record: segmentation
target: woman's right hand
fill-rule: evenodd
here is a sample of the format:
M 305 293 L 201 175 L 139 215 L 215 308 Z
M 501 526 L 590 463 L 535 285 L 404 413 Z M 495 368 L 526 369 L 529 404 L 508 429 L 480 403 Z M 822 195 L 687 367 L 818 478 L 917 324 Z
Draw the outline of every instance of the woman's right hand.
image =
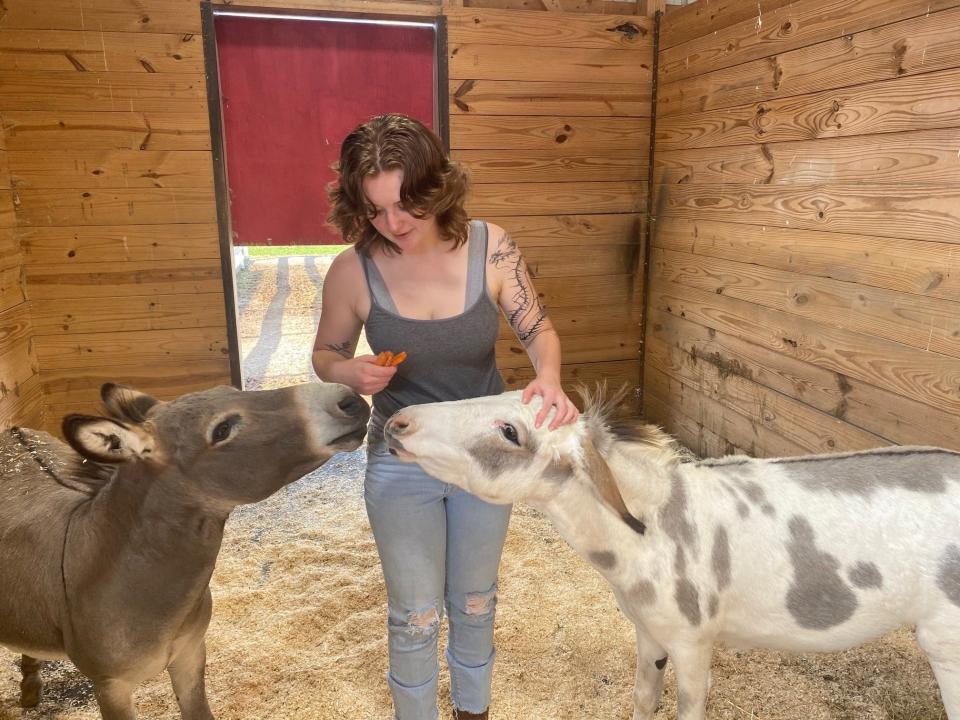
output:
M 337 381 L 347 385 L 361 395 L 373 395 L 383 390 L 397 372 L 397 367 L 393 366 L 384 367 L 377 364 L 375 355 L 363 355 L 336 363 Z

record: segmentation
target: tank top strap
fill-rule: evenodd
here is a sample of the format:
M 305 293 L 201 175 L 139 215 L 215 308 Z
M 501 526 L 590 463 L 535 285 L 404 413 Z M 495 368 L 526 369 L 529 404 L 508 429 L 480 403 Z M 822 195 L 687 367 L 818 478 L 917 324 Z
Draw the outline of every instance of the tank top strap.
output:
M 481 220 L 470 220 L 468 247 L 468 259 L 465 301 L 465 310 L 470 308 L 486 290 L 486 262 L 488 246 L 488 231 L 487 224 Z
M 365 275 L 371 298 L 373 302 L 391 313 L 398 314 L 395 304 L 390 295 L 382 275 L 376 265 L 369 256 L 358 252 Z

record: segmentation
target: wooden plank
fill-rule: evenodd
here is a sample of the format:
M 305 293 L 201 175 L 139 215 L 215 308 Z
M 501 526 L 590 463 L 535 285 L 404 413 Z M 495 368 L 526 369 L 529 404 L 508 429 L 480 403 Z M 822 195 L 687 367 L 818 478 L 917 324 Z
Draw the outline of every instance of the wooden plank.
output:
M 492 183 L 550 182 L 561 179 L 565 182 L 588 181 L 638 181 L 647 179 L 647 153 L 586 153 L 579 155 L 569 155 L 561 149 L 531 150 L 520 153 L 510 150 L 462 150 L 454 152 L 453 156 L 469 173 L 471 181 L 475 184 Z
M 224 359 L 229 352 L 225 328 L 183 328 L 175 331 L 167 330 L 137 331 L 118 333 L 96 333 L 36 336 L 35 341 L 37 356 L 43 371 L 71 368 L 85 368 L 103 373 L 105 366 L 125 363 L 130 365 L 141 364 L 147 367 L 165 364 L 178 364 L 209 360 Z
M 659 279 L 742 300 L 787 313 L 800 315 L 816 322 L 901 343 L 922 350 L 960 358 L 960 302 L 905 294 L 877 288 L 866 288 L 855 284 L 766 268 L 752 263 L 723 260 L 654 248 L 651 254 L 651 271 Z
M 534 246 L 574 246 L 585 251 L 600 244 L 639 244 L 644 217 L 636 214 L 620 214 L 616 215 L 574 215 L 485 217 L 487 221 L 496 224 L 505 229 L 524 249 Z
M 27 265 L 27 293 L 31 300 L 71 300 L 79 298 L 108 298 L 138 296 L 187 295 L 224 292 L 219 260 L 166 260 L 153 262 L 132 262 L 111 264 L 95 263 L 74 263 L 57 266 L 49 265 L 39 266 Z
M 960 381 L 960 361 L 945 356 L 917 350 L 898 343 L 837 329 L 794 315 L 767 309 L 754 304 L 658 280 L 651 287 L 649 307 L 690 320 L 706 327 L 727 333 L 791 357 L 879 387 L 884 387 L 894 394 L 913 399 L 947 412 L 960 413 L 960 397 L 957 392 Z
M 626 329 L 636 330 L 639 326 L 642 315 L 642 308 L 623 305 L 602 304 L 593 306 L 565 307 L 552 307 L 547 314 L 563 343 L 568 336 L 610 333 L 621 333 Z M 515 332 L 502 317 L 497 339 L 504 340 L 515 339 Z
M 840 419 L 756 383 L 741 375 L 724 372 L 713 364 L 700 362 L 697 358 L 665 345 L 657 337 L 648 338 L 645 361 L 693 389 L 713 398 L 726 408 L 764 426 L 792 443 L 815 453 L 863 450 L 890 445 L 889 440 L 854 426 Z
M 18 228 L 17 235 L 27 263 L 32 267 L 51 264 L 150 261 L 211 259 L 220 260 L 218 231 L 216 224 L 185 224 L 44 227 Z
M 673 218 L 664 218 L 657 221 L 654 242 L 656 247 L 715 258 L 738 261 L 746 260 L 761 266 L 907 293 L 954 300 L 960 297 L 960 273 L 957 269 L 960 258 L 956 244 L 813 231 L 771 226 L 762 226 Z
M 705 0 L 676 9 L 665 16 L 661 25 L 660 44 L 661 51 L 684 42 L 716 32 L 726 27 L 745 21 L 751 21 L 758 27 L 762 27 L 764 14 L 772 12 L 778 8 L 790 4 L 791 0 L 760 0 L 748 2 L 741 0 Z
M 529 46 L 465 44 L 450 44 L 448 54 L 449 79 L 555 81 L 566 82 L 631 83 L 649 86 L 652 80 L 652 49 L 649 57 L 637 58 L 645 51 L 627 52 L 619 50 L 575 49 Z
M 39 367 L 32 340 L 32 331 L 29 303 L 21 303 L 0 313 L 0 429 L 16 424 L 32 424 L 40 417 L 41 409 L 39 379 Z
M 520 213 L 532 215 L 552 215 L 564 212 L 579 213 L 633 213 L 642 212 L 646 203 L 646 182 L 581 182 L 577 183 L 533 183 L 511 184 L 502 183 L 480 184 L 474 186 L 467 203 L 467 210 L 471 215 L 483 217 L 489 215 Z
M 529 248 L 521 245 L 521 249 L 531 275 L 534 279 L 544 277 L 558 277 L 574 275 L 607 275 L 628 273 L 632 271 L 636 246 L 626 245 L 600 245 L 587 250 L 581 247 L 569 246 L 551 247 L 537 246 Z
M 0 189 L 7 190 L 11 189 L 12 185 L 9 168 L 9 152 L 4 149 L 0 149 Z
M 901 186 L 862 183 L 857 185 L 770 186 L 736 184 L 722 185 L 656 185 L 655 209 L 663 216 L 780 226 L 943 242 L 960 243 L 960 187 L 917 183 Z
M 207 110 L 205 75 L 193 73 L 170 74 L 118 72 L 70 72 L 2 71 L 0 75 L 0 104 L 5 110 L 24 111 L 75 111 L 180 112 L 201 113 Z
M 788 4 L 763 15 L 761 24 L 752 18 L 724 27 L 661 52 L 658 63 L 661 82 L 670 82 L 795 49 L 958 5 L 957 0 L 907 0 L 900 2 L 885 0 L 807 0 Z M 664 24 L 671 25 L 670 18 Z
M 124 150 L 211 150 L 209 120 L 206 112 L 182 113 L 152 112 L 60 112 L 16 111 L 2 110 L 1 117 L 8 150 Z
M 140 187 L 161 188 L 213 188 L 213 174 L 211 154 L 207 151 L 157 151 L 123 150 L 47 151 L 9 151 L 11 184 L 15 188 L 136 188 Z
M 187 393 L 230 384 L 229 360 L 223 358 L 204 359 L 178 363 L 168 361 L 149 366 L 136 362 L 111 361 L 101 369 L 80 368 L 44 369 L 42 376 L 44 396 L 52 415 L 78 411 L 75 407 L 86 406 L 97 415 L 102 414 L 99 399 L 100 387 L 106 382 L 125 384 L 164 400 L 170 400 Z
M 612 333 L 567 336 L 563 339 L 562 350 L 564 363 L 602 362 L 620 360 L 636 360 L 639 355 L 639 330 L 634 328 Z M 523 345 L 516 338 L 496 341 L 498 367 L 503 368 L 528 366 L 530 362 Z
M 23 271 L 23 258 L 13 228 L 0 228 L 0 312 L 6 311 L 22 303 L 26 300 Z
M 960 24 L 960 7 L 866 31 L 732 67 L 710 72 L 695 78 L 665 83 L 658 87 L 657 102 L 658 117 L 703 111 L 842 87 L 911 76 L 960 66 L 960 35 L 955 31 Z
M 632 388 L 637 388 L 639 381 L 639 366 L 635 360 L 575 364 L 564 362 L 561 372 L 561 381 L 565 390 L 579 406 L 583 406 L 576 392 L 577 385 L 581 383 L 592 385 L 597 382 L 606 381 L 609 388 L 617 388 L 625 384 Z M 504 368 L 502 374 L 507 391 L 522 389 L 536 376 L 531 366 L 512 368 Z
M 810 450 L 778 434 L 763 424 L 734 411 L 694 387 L 688 386 L 649 362 L 644 372 L 644 392 L 677 409 L 722 439 L 726 448 L 728 444 L 742 449 L 751 457 L 779 456 L 784 457 L 808 455 Z
M 587 118 L 479 116 L 452 115 L 450 119 L 450 148 L 455 151 L 471 149 L 520 150 L 546 150 L 561 147 L 569 153 L 578 153 L 588 150 L 616 151 L 637 154 L 649 147 L 650 123 L 649 119 L 625 118 Z
M 0 28 L 19 30 L 39 29 L 76 30 L 99 30 L 153 33 L 200 33 L 199 3 L 192 0 L 168 0 L 150 2 L 148 6 L 141 0 L 3 0 L 4 13 L 0 17 Z
M 16 212 L 19 208 L 20 199 L 19 194 L 15 194 L 12 190 L 0 190 L 0 229 L 14 227 L 17 223 Z
M 226 328 L 223 293 L 204 293 L 185 295 L 166 295 L 84 298 L 33 300 L 32 305 L 33 328 L 36 335 L 106 332 L 119 332 L 189 328 Z
M 128 33 L 61 30 L 0 30 L 0 70 L 38 71 L 147 72 L 169 73 L 174 72 L 202 73 L 204 69 L 202 43 L 199 35 L 187 34 Z
M 960 96 L 954 91 L 960 82 L 960 70 L 951 70 L 911 77 L 908 82 L 895 80 L 832 90 L 797 97 L 687 115 L 665 117 L 658 120 L 656 131 L 656 152 L 689 148 L 836 137 L 956 127 L 960 124 Z
M 554 308 L 596 305 L 604 303 L 626 305 L 632 298 L 633 285 L 636 281 L 633 275 L 609 275 L 603 276 L 568 277 L 556 278 L 541 278 L 535 282 L 538 297 L 550 313 Z
M 624 13 L 639 14 L 641 9 L 640 4 L 641 0 L 463 0 L 463 7 L 472 8 L 488 8 L 518 10 L 548 11 L 556 13 L 587 13 L 615 15 L 620 15 Z
M 653 48 L 653 21 L 649 18 L 626 14 L 612 15 L 585 14 L 581 13 L 560 15 L 535 11 L 465 8 L 451 8 L 446 11 L 449 44 L 478 44 L 576 48 L 613 49 L 629 50 Z
M 935 408 L 912 399 L 896 395 L 883 388 L 872 386 L 857 379 L 816 366 L 770 350 L 737 337 L 687 321 L 677 316 L 653 311 L 647 326 L 650 340 L 656 339 L 665 346 L 678 349 L 701 364 L 713 366 L 720 376 L 739 375 L 898 444 L 915 444 L 960 447 L 960 416 Z
M 216 222 L 216 206 L 213 187 L 207 188 L 180 188 L 158 189 L 153 188 L 89 190 L 18 190 L 19 204 L 16 211 L 17 222 L 25 226 L 194 223 Z
M 804 184 L 824 182 L 846 183 L 851 182 L 892 183 L 919 182 L 960 183 L 960 165 L 956 152 L 960 145 L 960 127 L 949 129 L 842 138 L 732 146 L 720 148 L 662 151 L 656 154 L 655 180 L 659 183 L 713 184 L 717 183 Z
M 652 84 L 614 83 L 505 81 L 468 79 L 464 80 L 449 80 L 450 114 L 473 113 L 483 115 L 540 115 L 616 117 L 650 117 Z

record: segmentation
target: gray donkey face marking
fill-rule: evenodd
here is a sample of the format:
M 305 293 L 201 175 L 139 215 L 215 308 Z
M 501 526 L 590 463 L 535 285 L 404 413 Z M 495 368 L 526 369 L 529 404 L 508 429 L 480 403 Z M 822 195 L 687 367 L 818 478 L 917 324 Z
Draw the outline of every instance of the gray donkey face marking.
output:
M 794 578 L 786 596 L 786 606 L 798 625 L 805 628 L 823 630 L 840 624 L 852 616 L 858 604 L 855 595 L 845 583 L 838 573 L 839 563 L 833 556 L 817 549 L 812 525 L 801 516 L 794 516 L 789 523 L 791 538 L 787 546 L 793 566 Z
M 613 552 L 605 551 L 593 551 L 589 553 L 589 560 L 600 569 L 611 569 L 616 566 L 617 562 L 616 556 Z
M 642 605 L 651 605 L 655 603 L 657 595 L 655 585 L 650 581 L 645 579 L 641 579 L 632 587 L 630 596 L 634 598 Z
M 507 471 L 523 469 L 530 465 L 536 456 L 536 445 L 530 446 L 525 445 L 509 451 L 504 451 L 503 445 L 488 438 L 480 441 L 468 448 L 469 453 L 476 459 L 478 463 L 490 477 L 496 477 Z
M 954 605 L 960 607 L 960 549 L 956 544 L 951 544 L 947 548 L 939 564 L 939 570 L 937 578 L 937 584 L 940 589 Z
M 883 579 L 877 567 L 874 563 L 860 561 L 848 571 L 848 576 L 852 584 L 857 587 L 863 589 L 880 589 L 883 585 Z

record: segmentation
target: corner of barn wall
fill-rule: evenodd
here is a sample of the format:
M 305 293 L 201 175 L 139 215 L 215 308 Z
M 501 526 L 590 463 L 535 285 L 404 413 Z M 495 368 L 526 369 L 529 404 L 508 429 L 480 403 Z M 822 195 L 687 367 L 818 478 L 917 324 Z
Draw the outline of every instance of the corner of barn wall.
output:
M 960 6 L 909 1 L 839 4 L 826 0 L 733 0 L 690 5 L 665 14 L 660 35 L 650 287 L 644 371 L 646 412 L 702 456 L 738 452 L 761 456 L 856 450 L 892 444 L 924 444 L 960 449 L 960 218 L 960 105 L 954 102 L 960 81 Z
M 18 50 L 0 55 L 0 111 L 3 115 L 11 191 L 6 190 L 0 220 L 5 241 L 3 301 L 16 336 L 6 339 L 5 366 L 18 369 L 20 387 L 30 390 L 20 412 L 55 433 L 65 412 L 95 412 L 99 407 L 99 388 L 104 381 L 126 383 L 164 399 L 230 381 L 200 23 L 200 4 L 194 0 L 108 0 L 83 8 L 50 0 L 8 0 L 1 33 L 4 47 Z M 7 282 L 22 264 L 25 284 Z

